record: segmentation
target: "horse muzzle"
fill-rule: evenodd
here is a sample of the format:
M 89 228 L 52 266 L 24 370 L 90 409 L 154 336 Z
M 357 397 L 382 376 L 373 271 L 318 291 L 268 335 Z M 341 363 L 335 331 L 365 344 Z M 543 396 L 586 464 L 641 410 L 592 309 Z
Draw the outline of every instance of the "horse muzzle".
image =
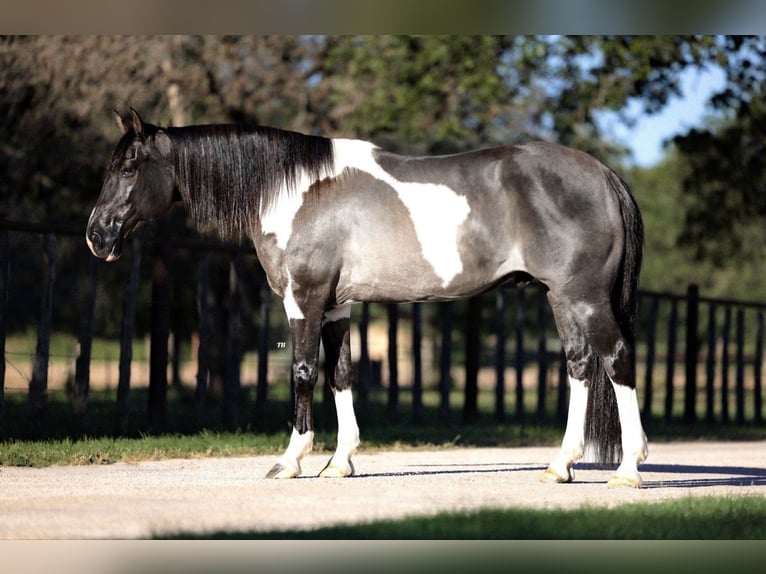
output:
M 123 226 L 122 222 L 112 222 L 105 224 L 91 217 L 86 230 L 86 241 L 93 255 L 109 262 L 117 260 L 122 255 L 123 235 Z

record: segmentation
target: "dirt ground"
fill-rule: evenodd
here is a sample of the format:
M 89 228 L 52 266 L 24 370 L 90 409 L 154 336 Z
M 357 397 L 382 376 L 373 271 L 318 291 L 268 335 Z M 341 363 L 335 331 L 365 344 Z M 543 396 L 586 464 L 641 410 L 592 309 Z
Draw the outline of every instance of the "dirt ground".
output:
M 427 516 L 443 511 L 462 511 L 493 507 L 573 508 L 582 505 L 612 506 L 633 502 L 652 502 L 690 496 L 721 495 L 766 495 L 766 441 L 733 443 L 707 442 L 652 444 L 649 460 L 640 468 L 645 482 L 643 489 L 607 489 L 608 471 L 585 464 L 576 468 L 575 483 L 563 485 L 542 484 L 537 479 L 558 449 L 549 447 L 503 448 L 466 448 L 358 453 L 354 459 L 358 475 L 347 479 L 313 479 L 325 464 L 327 455 L 310 455 L 303 463 L 303 476 L 288 482 L 262 479 L 274 460 L 273 456 L 171 460 L 101 466 L 52 467 L 43 469 L 0 467 L 0 539 L 41 539 L 140 538 L 184 532 L 199 533 L 314 529 L 318 527 L 416 515 Z

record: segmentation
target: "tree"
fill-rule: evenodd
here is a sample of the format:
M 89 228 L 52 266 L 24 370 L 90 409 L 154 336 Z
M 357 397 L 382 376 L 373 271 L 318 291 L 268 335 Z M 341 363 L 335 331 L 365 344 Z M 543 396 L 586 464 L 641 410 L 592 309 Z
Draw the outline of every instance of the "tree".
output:
M 763 71 L 766 60 L 766 39 L 759 37 L 730 39 L 725 68 L 728 80 L 725 89 L 713 97 L 711 103 L 719 113 L 708 129 L 697 129 L 674 139 L 674 143 L 690 167 L 683 181 L 683 187 L 690 199 L 690 203 L 681 240 L 685 244 L 695 246 L 696 258 L 708 258 L 720 267 L 732 260 L 764 260 L 766 256 L 766 235 L 763 224 L 766 217 L 766 156 L 764 152 L 766 133 L 766 76 Z

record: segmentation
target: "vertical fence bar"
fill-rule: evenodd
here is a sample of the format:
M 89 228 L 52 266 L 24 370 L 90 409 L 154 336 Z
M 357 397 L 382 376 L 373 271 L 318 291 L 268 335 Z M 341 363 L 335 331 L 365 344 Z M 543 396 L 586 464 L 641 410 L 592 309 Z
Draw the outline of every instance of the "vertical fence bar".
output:
M 671 311 L 668 323 L 667 364 L 666 362 L 666 392 L 664 410 L 664 418 L 667 423 L 671 419 L 673 410 L 674 394 L 674 378 L 675 368 L 678 313 L 678 301 L 673 298 L 671 306 Z
M 547 345 L 546 312 L 547 307 L 545 293 L 541 290 L 538 298 L 537 315 L 538 343 L 537 347 L 538 363 L 538 377 L 537 410 L 536 414 L 539 421 L 543 421 L 546 417 L 546 391 L 548 366 Z
M 223 388 L 222 420 L 225 430 L 234 431 L 239 427 L 240 421 L 239 403 L 241 396 L 241 366 L 243 350 L 242 339 L 243 326 L 242 321 L 242 254 L 238 252 L 232 256 L 229 269 L 229 298 L 227 328 L 226 361 Z
M 269 345 L 270 327 L 269 320 L 272 301 L 272 292 L 264 276 L 262 276 L 260 287 L 261 295 L 259 315 L 258 340 L 258 367 L 255 409 L 256 426 L 263 426 L 267 406 L 268 390 L 268 365 Z
M 758 424 L 763 424 L 762 403 L 762 379 L 763 357 L 764 323 L 764 312 L 759 310 L 757 313 L 756 336 L 755 344 L 754 361 L 754 421 Z
M 495 324 L 496 336 L 495 359 L 495 373 L 496 377 L 495 392 L 495 419 L 500 422 L 505 421 L 505 350 L 507 334 L 507 291 L 501 288 L 496 291 L 496 317 Z
M 706 422 L 711 425 L 715 419 L 714 403 L 715 387 L 714 389 L 715 377 L 716 347 L 717 338 L 716 337 L 716 305 L 711 303 L 708 310 L 707 352 L 706 361 Z
M 439 363 L 440 370 L 439 381 L 440 404 L 439 407 L 439 420 L 444 423 L 449 422 L 450 414 L 450 403 L 449 399 L 451 383 L 451 367 L 452 345 L 451 339 L 453 320 L 453 314 L 452 303 L 443 303 L 440 305 L 441 339 L 441 349 Z
M 167 382 L 168 346 L 171 300 L 170 276 L 167 265 L 164 239 L 161 233 L 155 238 L 154 258 L 152 272 L 151 338 L 150 345 L 150 375 L 148 397 L 148 421 L 150 429 L 154 432 L 164 432 L 167 427 Z
M 47 404 L 48 369 L 50 350 L 50 340 L 52 325 L 52 313 L 54 290 L 56 278 L 56 236 L 52 233 L 45 233 L 42 240 L 43 280 L 43 287 L 41 297 L 41 308 L 36 349 L 34 361 L 32 377 L 29 384 L 29 412 L 35 432 L 38 433 L 42 431 L 42 421 Z
M 516 417 L 518 421 L 523 421 L 524 417 L 524 398 L 523 375 L 525 360 L 524 340 L 525 322 L 525 308 L 526 304 L 525 297 L 525 293 L 523 289 L 519 289 L 517 293 L 516 337 L 516 354 L 515 359 L 516 381 L 515 395 L 516 397 Z
M 197 370 L 194 400 L 197 426 L 201 428 L 205 426 L 205 405 L 209 375 L 209 368 L 210 322 L 209 295 L 209 267 L 210 255 L 209 251 L 204 251 L 199 258 L 197 266 L 197 294 L 198 328 Z
M 724 318 L 724 322 L 722 330 L 722 345 L 721 368 L 721 420 L 724 424 L 729 422 L 729 364 L 729 345 L 731 321 L 731 308 L 728 304 L 725 308 Z
M 735 419 L 737 424 L 744 424 L 745 419 L 744 382 L 745 363 L 744 356 L 744 348 L 745 314 L 743 308 L 738 308 L 736 315 L 736 353 L 735 358 L 736 362 L 735 393 L 735 402 L 736 408 Z
M 413 423 L 417 424 L 422 422 L 423 418 L 423 409 L 422 394 L 423 390 L 422 347 L 422 308 L 420 303 L 412 303 L 412 344 L 413 366 L 412 401 L 412 415 Z
M 683 421 L 688 424 L 694 423 L 696 419 L 697 366 L 699 343 L 698 339 L 699 309 L 699 289 L 697 285 L 689 284 L 687 291 L 686 306 L 687 304 L 686 325 L 685 368 L 685 387 Z
M 9 287 L 8 282 L 8 272 L 10 256 L 9 239 L 9 232 L 4 229 L 0 229 L 0 435 L 4 429 L 5 409 L 5 356 L 6 334 L 6 317 L 8 294 Z
M 388 404 L 387 408 L 389 417 L 397 420 L 399 413 L 399 393 L 398 370 L 398 348 L 397 341 L 399 312 L 398 305 L 394 304 L 387 304 L 388 324 L 388 369 L 389 373 L 388 388 Z
M 89 268 L 82 303 L 82 311 L 79 338 L 79 352 L 76 362 L 73 404 L 74 421 L 77 434 L 80 434 L 86 430 L 89 392 L 92 339 L 98 266 L 98 259 L 89 255 Z
M 480 357 L 480 334 L 481 312 L 481 298 L 478 296 L 468 299 L 467 322 L 465 329 L 465 348 L 466 352 L 463 421 L 468 422 L 475 421 L 478 417 L 478 376 Z
M 656 357 L 656 336 L 659 302 L 659 297 L 652 297 L 649 305 L 646 323 L 646 345 L 647 343 L 644 388 L 644 396 L 643 415 L 645 419 L 651 418 L 653 410 L 653 374 Z
M 133 336 L 137 303 L 142 254 L 142 240 L 140 235 L 135 235 L 132 241 L 132 258 L 129 276 L 126 288 L 123 295 L 120 347 L 119 370 L 116 406 L 116 429 L 119 434 L 126 434 L 128 429 L 130 406 L 129 402 L 130 392 Z
M 368 331 L 370 319 L 370 304 L 366 302 L 362 304 L 362 312 L 358 327 L 359 331 L 360 345 L 359 376 L 359 399 L 360 413 L 363 414 L 368 411 L 369 403 L 369 390 L 371 383 L 371 367 L 369 353 L 369 348 Z

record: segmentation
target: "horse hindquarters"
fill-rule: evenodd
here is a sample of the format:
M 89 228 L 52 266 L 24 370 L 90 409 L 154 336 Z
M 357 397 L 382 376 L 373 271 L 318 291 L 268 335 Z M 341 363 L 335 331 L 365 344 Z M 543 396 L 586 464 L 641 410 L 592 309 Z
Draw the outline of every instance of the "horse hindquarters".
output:
M 545 481 L 568 482 L 573 478 L 572 466 L 582 455 L 586 443 L 592 444 L 598 460 L 603 463 L 623 459 L 609 485 L 641 487 L 641 478 L 636 467 L 647 457 L 646 439 L 641 423 L 635 389 L 634 328 L 635 324 L 637 282 L 641 259 L 643 229 L 638 209 L 625 184 L 616 174 L 608 170 L 605 174 L 608 188 L 619 204 L 623 231 L 623 249 L 613 271 L 600 277 L 614 277 L 610 284 L 599 285 L 597 280 L 584 288 L 582 284 L 550 285 L 549 296 L 560 337 L 565 348 L 571 390 L 569 417 L 561 452 L 542 477 Z M 582 391 L 579 385 L 588 386 Z

